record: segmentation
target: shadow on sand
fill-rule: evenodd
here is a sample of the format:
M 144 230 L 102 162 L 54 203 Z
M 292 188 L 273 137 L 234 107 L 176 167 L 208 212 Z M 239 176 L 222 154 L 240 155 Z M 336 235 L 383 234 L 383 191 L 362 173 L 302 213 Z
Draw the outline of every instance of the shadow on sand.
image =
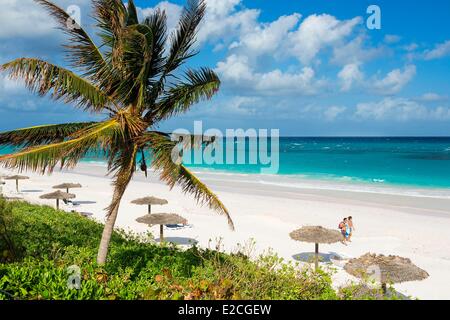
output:
M 334 252 L 331 252 L 326 254 L 324 253 L 319 253 L 319 261 L 322 262 L 327 262 L 340 261 L 344 259 L 343 257 L 342 257 L 338 254 Z M 306 262 L 310 263 L 314 262 L 315 253 L 313 252 L 304 252 L 291 256 L 297 261 Z
M 192 238 L 182 237 L 164 237 L 164 241 L 167 242 L 174 243 L 180 245 L 193 245 L 198 243 L 198 241 Z M 156 241 L 160 241 L 159 237 Z
M 73 201 L 73 204 L 76 205 L 91 204 L 95 204 L 98 202 L 94 201 Z
M 36 193 L 43 192 L 43 190 L 21 190 L 21 192 L 26 193 Z

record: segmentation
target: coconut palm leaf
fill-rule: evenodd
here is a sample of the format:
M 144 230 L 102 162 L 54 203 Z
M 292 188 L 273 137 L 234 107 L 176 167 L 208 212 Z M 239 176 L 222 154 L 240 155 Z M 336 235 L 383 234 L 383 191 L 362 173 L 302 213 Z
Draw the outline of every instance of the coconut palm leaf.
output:
M 172 86 L 167 93 L 156 106 L 152 111 L 150 117 L 158 119 L 166 119 L 176 114 L 188 111 L 192 105 L 204 100 L 209 100 L 219 89 L 220 85 L 220 81 L 217 75 L 211 69 L 203 68 L 197 71 L 188 70 L 185 76 L 185 80 Z
M 133 0 L 128 0 L 127 13 L 127 26 L 133 25 L 139 23 L 138 18 L 137 10 Z
M 100 30 L 99 35 L 102 40 L 102 46 L 106 49 L 105 56 L 109 62 L 113 65 L 114 68 L 119 68 L 122 60 L 122 53 L 120 44 L 121 42 L 121 36 L 124 26 L 126 26 L 127 15 L 127 11 L 121 0 L 93 0 L 95 15 L 97 22 L 97 26 Z
M 160 173 L 160 179 L 168 184 L 172 188 L 177 184 L 181 186 L 184 193 L 192 194 L 199 203 L 208 205 L 212 209 L 221 214 L 226 216 L 230 228 L 234 229 L 234 224 L 227 209 L 214 193 L 191 172 L 186 167 L 182 165 L 182 156 L 179 151 L 179 147 L 176 142 L 172 141 L 164 135 L 159 134 L 155 132 L 149 132 L 147 135 L 147 141 L 151 147 L 153 157 L 151 166 Z
M 149 82 L 154 83 L 153 79 L 163 72 L 164 63 L 164 59 L 163 55 L 165 51 L 165 44 L 167 40 L 167 18 L 165 12 L 157 9 L 150 15 L 144 20 L 143 24 L 147 25 L 151 29 L 152 41 L 151 45 L 152 49 L 151 56 L 152 57 L 151 62 L 149 66 L 148 74 Z
M 155 103 L 159 95 L 164 89 L 165 82 L 168 76 L 188 59 L 195 55 L 195 51 L 191 50 L 195 41 L 198 27 L 205 14 L 206 6 L 204 0 L 188 0 L 188 4 L 184 7 L 177 29 L 170 35 L 170 46 L 169 53 L 164 62 L 163 71 L 159 81 L 154 84 L 150 95 L 151 103 Z M 149 116 L 145 120 L 150 123 L 151 121 Z
M 12 79 L 21 79 L 25 80 L 25 84 L 31 91 L 36 92 L 40 95 L 43 96 L 50 92 L 53 99 L 56 100 L 64 99 L 65 103 L 73 103 L 78 107 L 94 112 L 99 112 L 107 110 L 113 112 L 117 109 L 112 100 L 99 89 L 88 81 L 68 70 L 63 68 L 38 59 L 20 58 L 0 66 L 0 70 L 8 71 Z
M 46 170 L 52 172 L 58 162 L 62 162 L 66 167 L 73 167 L 88 151 L 100 148 L 107 149 L 114 138 L 120 135 L 121 129 L 120 125 L 115 118 L 89 127 L 84 130 L 78 131 L 78 137 L 62 142 L 28 148 L 13 154 L 4 155 L 0 157 L 0 161 L 7 167 L 21 170 L 29 170 L 42 172 Z
M 171 37 L 171 42 L 169 54 L 167 60 L 165 74 L 168 74 L 177 68 L 187 59 L 196 54 L 192 49 L 193 44 L 195 43 L 198 27 L 204 16 L 206 8 L 205 0 L 188 0 L 187 4 L 184 8 L 177 28 L 175 32 Z
M 69 51 L 66 56 L 72 67 L 78 68 L 83 71 L 85 76 L 93 76 L 97 75 L 97 79 L 99 73 L 102 69 L 107 67 L 106 63 L 98 47 L 94 43 L 88 34 L 71 16 L 58 6 L 46 0 L 33 0 L 44 7 L 56 20 L 61 30 L 69 36 L 69 44 L 65 45 L 65 48 Z
M 132 104 L 135 108 L 140 109 L 145 100 L 147 92 L 149 68 L 152 60 L 152 46 L 153 42 L 151 29 L 146 25 L 141 24 L 128 27 L 123 31 L 122 38 L 123 61 L 122 62 L 123 78 L 117 90 L 118 93 L 125 104 Z
M 65 139 L 78 131 L 94 125 L 96 122 L 87 122 L 83 123 L 75 123 L 44 125 L 25 128 L 0 133 L 0 145 L 4 145 L 18 147 L 28 147 L 53 143 L 57 142 L 61 142 Z

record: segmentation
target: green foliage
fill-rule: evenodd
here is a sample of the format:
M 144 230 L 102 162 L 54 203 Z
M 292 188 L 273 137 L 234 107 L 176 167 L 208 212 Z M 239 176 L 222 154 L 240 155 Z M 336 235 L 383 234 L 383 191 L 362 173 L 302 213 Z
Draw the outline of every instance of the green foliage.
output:
M 15 255 L 10 255 L 0 263 L 0 299 L 189 299 L 332 299 L 352 299 L 356 296 L 348 289 L 338 293 L 333 289 L 330 275 L 323 271 L 314 272 L 311 268 L 302 268 L 295 264 L 285 262 L 274 253 L 268 252 L 254 260 L 247 258 L 251 248 L 241 247 L 237 253 L 227 254 L 216 250 L 202 249 L 195 246 L 184 251 L 172 245 L 160 246 L 153 243 L 149 237 L 138 236 L 120 231 L 113 233 L 109 261 L 105 266 L 99 266 L 95 259 L 99 240 L 102 230 L 101 224 L 77 215 L 55 210 L 49 207 L 33 205 L 23 202 L 8 203 L 0 198 L 0 218 L 6 228 L 1 229 L 1 236 L 6 235 L 15 249 Z M 68 287 L 69 277 L 74 274 L 70 269 L 73 265 L 79 267 L 81 286 L 78 290 Z M 0 247 L 3 251 L 8 247 L 2 236 Z

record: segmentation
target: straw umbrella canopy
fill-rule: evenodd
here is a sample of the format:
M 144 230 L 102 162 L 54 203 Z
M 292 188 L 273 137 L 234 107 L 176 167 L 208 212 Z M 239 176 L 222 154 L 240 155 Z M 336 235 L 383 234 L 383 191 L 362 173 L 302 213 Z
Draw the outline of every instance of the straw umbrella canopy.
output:
M 82 188 L 81 184 L 77 183 L 64 183 L 59 185 L 53 186 L 53 189 L 65 189 L 68 194 L 70 191 L 70 189 L 77 188 Z
M 162 244 L 164 240 L 163 227 L 168 224 L 181 224 L 185 225 L 188 223 L 186 219 L 177 214 L 171 213 L 156 213 L 154 214 L 148 214 L 136 219 L 137 222 L 149 225 L 150 226 L 156 225 L 160 225 L 160 243 Z
M 315 269 L 318 269 L 319 244 L 330 244 L 342 241 L 342 235 L 338 231 L 324 228 L 320 226 L 306 226 L 301 228 L 290 233 L 290 236 L 293 240 L 315 244 Z
M 354 276 L 360 278 L 364 278 L 370 273 L 375 273 L 377 279 L 375 279 L 381 283 L 384 295 L 387 289 L 386 286 L 387 283 L 399 283 L 413 281 L 418 281 L 426 279 L 429 275 L 426 271 L 413 264 L 410 259 L 397 256 L 389 255 L 389 256 L 366 253 L 366 254 L 358 258 L 351 259 L 344 267 L 345 271 Z
M 14 175 L 13 176 L 9 176 L 4 179 L 7 180 L 15 180 L 16 182 L 16 191 L 19 192 L 19 182 L 17 181 L 22 180 L 28 180 L 29 178 L 28 176 Z
M 65 200 L 72 199 L 76 197 L 76 195 L 60 191 L 59 189 L 58 191 L 40 196 L 41 199 L 55 199 L 56 201 L 56 206 L 58 210 L 59 208 L 59 200 Z
M 158 198 L 150 196 L 148 197 L 146 197 L 134 200 L 131 202 L 132 204 L 141 205 L 148 205 L 148 214 L 151 214 L 151 206 L 154 205 L 164 205 L 168 204 L 168 200 Z

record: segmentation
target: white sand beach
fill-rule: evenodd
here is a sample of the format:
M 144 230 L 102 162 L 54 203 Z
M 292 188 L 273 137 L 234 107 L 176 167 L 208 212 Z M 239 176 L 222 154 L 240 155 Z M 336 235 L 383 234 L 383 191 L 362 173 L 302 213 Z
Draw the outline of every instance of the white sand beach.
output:
M 152 174 L 147 180 L 141 172 L 137 172 L 123 199 L 116 227 L 142 232 L 147 230 L 146 226 L 135 222 L 136 218 L 147 213 L 147 208 L 129 203 L 134 199 L 150 195 L 167 199 L 169 204 L 161 207 L 155 206 L 152 212 L 170 212 L 177 213 L 187 218 L 192 227 L 180 230 L 165 230 L 166 239 L 183 244 L 196 240 L 202 247 L 213 246 L 220 237 L 225 250 L 232 250 L 254 238 L 256 242 L 256 254 L 271 248 L 285 259 L 293 260 L 296 255 L 314 250 L 314 245 L 292 241 L 288 233 L 304 225 L 321 225 L 335 230 L 339 222 L 344 216 L 353 216 L 356 229 L 352 243 L 346 246 L 340 243 L 320 246 L 323 254 L 334 252 L 346 258 L 358 257 L 367 252 L 398 255 L 412 259 L 413 263 L 427 271 L 431 276 L 423 281 L 398 284 L 394 287 L 404 294 L 423 299 L 450 299 L 450 190 L 424 190 L 389 187 L 366 188 L 357 185 L 340 187 L 336 184 L 310 180 L 296 180 L 292 178 L 268 177 L 201 172 L 200 176 L 220 198 L 230 211 L 237 231 L 230 231 L 225 218 L 205 207 L 200 206 L 188 195 L 183 195 L 177 186 L 171 191 Z M 83 163 L 73 171 L 55 172 L 52 176 L 27 173 L 32 179 L 20 182 L 21 196 L 30 202 L 54 205 L 54 201 L 38 199 L 41 194 L 54 191 L 51 186 L 65 182 L 79 182 L 84 188 L 72 190 L 77 195 L 75 207 L 63 205 L 61 209 L 92 213 L 94 220 L 103 221 L 105 213 L 103 209 L 108 205 L 112 195 L 111 178 L 105 176 L 106 172 L 104 165 Z M 337 285 L 353 279 L 345 273 L 341 267 L 336 266 L 338 270 L 335 276 Z M 15 195 L 15 181 L 7 181 L 3 189 L 5 195 Z M 152 229 L 155 238 L 159 238 L 158 227 Z M 5 175 L 13 172 L 1 168 L 0 174 Z

